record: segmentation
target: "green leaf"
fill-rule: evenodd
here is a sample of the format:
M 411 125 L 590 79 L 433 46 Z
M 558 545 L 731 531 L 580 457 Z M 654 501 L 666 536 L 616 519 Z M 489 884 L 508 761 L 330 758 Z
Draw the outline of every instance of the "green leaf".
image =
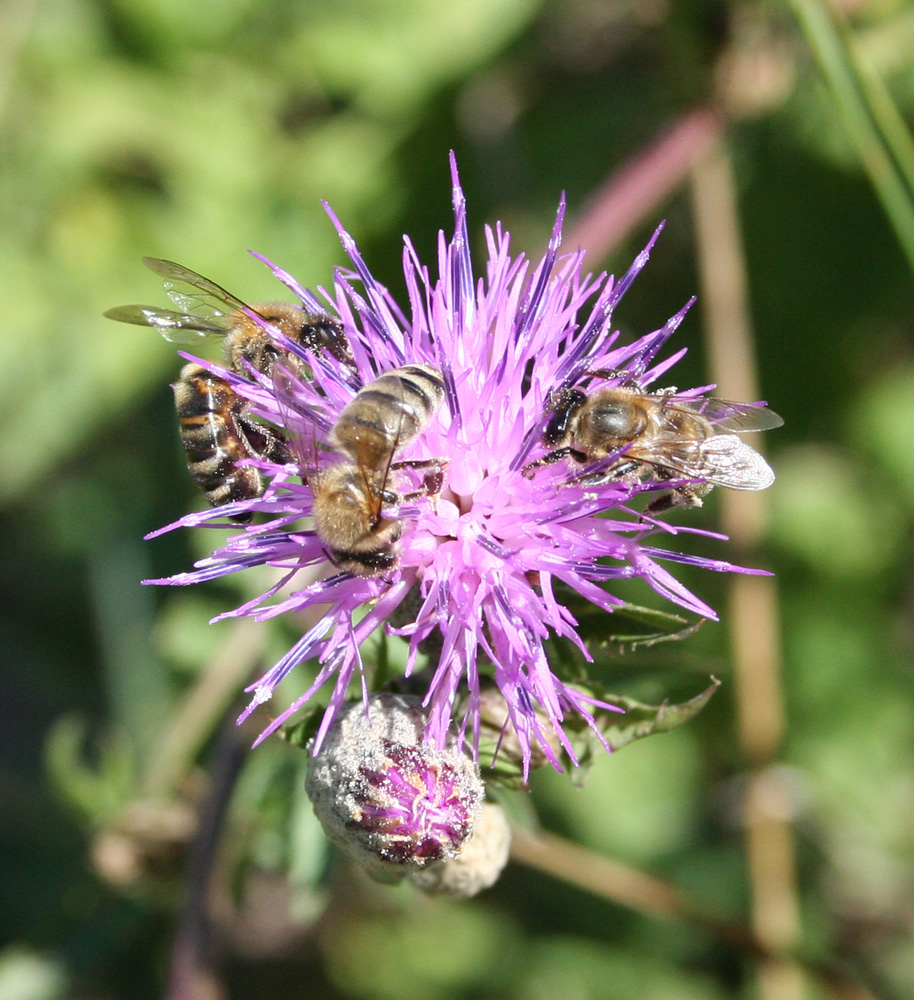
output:
M 720 685 L 720 681 L 712 677 L 712 684 L 697 696 L 683 703 L 673 704 L 667 701 L 655 706 L 643 704 L 631 698 L 606 692 L 592 682 L 569 685 L 595 699 L 622 708 L 625 714 L 600 709 L 591 719 L 611 751 L 615 751 L 635 740 L 675 729 L 692 719 L 703 709 Z M 488 787 L 518 790 L 526 787 L 523 777 L 523 755 L 512 731 L 503 729 L 507 711 L 502 696 L 494 689 L 484 689 L 482 699 L 482 710 L 479 743 L 479 760 L 482 776 Z M 607 751 L 603 742 L 584 717 L 572 712 L 563 720 L 563 729 L 568 736 L 578 762 L 577 766 L 555 741 L 554 750 L 569 768 L 576 783 L 581 785 L 594 759 Z M 533 746 L 530 764 L 531 772 L 548 762 L 540 747 Z M 544 717 L 542 721 L 546 731 L 549 727 Z
M 643 646 L 650 646 L 660 642 L 681 640 L 691 636 L 707 619 L 702 619 L 692 622 L 679 615 L 628 603 L 617 608 L 608 620 L 604 618 L 603 632 L 609 631 L 600 645 L 614 643 L 632 649 Z
M 657 734 L 670 732 L 693 718 L 705 707 L 722 682 L 712 677 L 712 684 L 697 696 L 683 703 L 673 704 L 666 701 L 656 706 L 647 705 L 630 698 L 595 690 L 591 684 L 587 686 L 586 694 L 623 709 L 624 714 L 601 710 L 593 716 L 593 722 L 610 750 L 615 751 L 638 739 Z M 563 725 L 571 740 L 579 764 L 572 771 L 573 780 L 579 785 L 583 784 L 595 757 L 605 753 L 605 747 L 598 735 L 581 716 L 570 716 Z
M 827 82 L 847 133 L 854 145 L 861 163 L 908 259 L 910 266 L 914 269 L 914 191 L 910 186 L 914 173 L 910 160 L 913 144 L 904 121 L 881 82 L 856 47 L 853 37 L 838 13 L 820 0 L 790 0 L 794 12 Z
M 310 704 L 304 711 L 304 716 L 299 721 L 289 726 L 279 729 L 279 736 L 293 746 L 302 749 L 307 749 L 308 745 L 315 738 L 326 707 L 319 703 Z
M 96 747 L 95 766 L 87 765 L 84 755 L 87 727 L 84 720 L 73 715 L 61 717 L 53 726 L 45 746 L 45 766 L 51 781 L 61 797 L 85 820 L 93 825 L 104 823 L 119 811 L 133 797 L 136 781 L 135 749 L 125 742 L 109 736 Z
M 522 759 L 519 755 L 503 751 L 499 746 L 497 740 L 484 733 L 480 738 L 479 749 L 479 758 L 480 774 L 487 787 L 515 790 L 527 789 L 527 785 L 523 778 L 523 770 Z M 541 765 L 540 760 L 531 764 L 531 769 Z

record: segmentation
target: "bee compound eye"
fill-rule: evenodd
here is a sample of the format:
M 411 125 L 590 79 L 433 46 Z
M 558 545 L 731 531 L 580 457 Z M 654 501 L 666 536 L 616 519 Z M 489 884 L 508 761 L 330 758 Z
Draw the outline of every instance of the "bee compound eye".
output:
M 545 443 L 552 445 L 557 443 L 563 439 L 567 429 L 568 417 L 565 411 L 553 414 L 553 415 L 547 424 L 542 436 Z
M 547 409 L 552 415 L 543 432 L 542 439 L 546 444 L 553 445 L 563 440 L 568 432 L 579 411 L 586 401 L 587 397 L 581 390 L 564 388 L 550 390 L 547 399 Z

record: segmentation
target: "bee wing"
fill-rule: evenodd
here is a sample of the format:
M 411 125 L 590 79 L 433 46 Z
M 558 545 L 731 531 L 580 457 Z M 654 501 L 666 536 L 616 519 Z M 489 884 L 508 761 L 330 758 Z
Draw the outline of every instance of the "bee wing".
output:
M 712 468 L 713 472 L 708 478 L 716 484 L 739 490 L 759 490 L 767 488 L 774 482 L 775 474 L 762 455 L 734 434 L 715 435 L 701 443 L 699 449 L 706 464 Z
M 398 389 L 400 404 L 398 408 L 397 429 L 385 460 L 380 468 L 372 467 L 369 457 L 363 454 L 361 448 L 357 448 L 357 464 L 365 482 L 368 493 L 372 498 L 372 516 L 379 519 L 386 497 L 388 501 L 394 499 L 386 491 L 394 458 L 399 450 L 409 391 L 402 376 L 397 375 Z
M 361 463 L 357 463 L 359 473 L 365 485 L 365 494 L 369 499 L 369 510 L 371 520 L 376 524 L 380 521 L 382 509 L 384 505 L 386 496 L 389 500 L 395 499 L 386 493 L 386 489 L 392 458 L 392 453 L 386 466 L 380 475 L 370 467 Z
M 719 430 L 725 431 L 744 432 L 772 429 L 783 425 L 783 420 L 778 414 L 764 406 L 711 397 L 693 399 L 671 396 L 668 408 L 684 410 L 701 415 Z
M 381 395 L 391 395 L 398 399 L 396 429 L 386 455 L 380 464 L 378 463 L 377 444 L 366 439 L 355 440 L 354 445 L 354 455 L 355 463 L 364 482 L 367 496 L 371 497 L 371 512 L 374 519 L 379 519 L 385 503 L 391 504 L 395 498 L 387 488 L 394 459 L 400 448 L 407 409 L 410 405 L 410 391 L 403 377 L 394 371 L 385 373 L 388 378 L 395 378 L 397 382 L 397 391 L 385 387 Z
M 228 324 L 219 321 L 216 317 L 208 318 L 157 307 L 142 305 L 126 305 L 107 310 L 103 316 L 122 322 L 152 327 L 160 332 L 165 339 L 175 343 L 192 343 L 203 338 L 208 334 L 225 335 Z
M 313 488 L 322 471 L 322 459 L 326 460 L 330 453 L 320 443 L 321 436 L 327 438 L 333 422 L 315 405 L 302 399 L 300 378 L 281 365 L 275 365 L 273 372 L 273 385 L 282 421 L 281 430 L 293 457 L 298 464 L 301 478 Z
M 735 434 L 715 435 L 700 442 L 672 442 L 654 449 L 648 454 L 632 448 L 626 456 L 661 468 L 680 473 L 688 478 L 704 480 L 712 484 L 738 490 L 756 491 L 766 488 L 772 484 L 775 478 L 774 472 L 761 455 Z
M 309 419 L 295 391 L 298 381 L 283 365 L 275 365 L 273 373 L 273 381 L 274 391 L 282 418 L 283 433 L 304 475 L 307 470 L 317 470 L 317 457 L 316 428 L 313 420 Z
M 251 311 L 251 307 L 214 282 L 192 270 L 174 262 L 158 258 L 144 257 L 142 262 L 163 279 L 166 292 L 179 307 L 187 313 L 193 313 L 211 318 L 223 317 L 231 313 Z

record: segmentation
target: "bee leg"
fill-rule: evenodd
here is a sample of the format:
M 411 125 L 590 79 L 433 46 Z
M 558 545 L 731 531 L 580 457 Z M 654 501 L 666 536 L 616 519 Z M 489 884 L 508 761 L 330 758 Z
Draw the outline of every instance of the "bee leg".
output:
M 404 469 L 433 469 L 437 471 L 445 469 L 450 461 L 446 459 L 433 458 L 431 459 L 402 461 L 394 463 L 390 467 L 392 471 Z
M 586 372 L 588 376 L 596 377 L 606 379 L 612 379 L 619 380 L 618 385 L 625 387 L 633 388 L 640 391 L 642 387 L 642 383 L 638 377 L 634 372 L 624 369 L 597 369 Z
M 657 497 L 648 504 L 644 512 L 648 514 L 655 514 L 678 507 L 687 508 L 697 508 L 703 505 L 703 497 L 714 487 L 710 483 L 698 483 L 693 485 L 680 487 L 672 490 Z
M 524 477 L 530 479 L 533 475 L 533 470 L 540 467 L 557 462 L 567 457 L 570 457 L 580 464 L 585 464 L 588 460 L 588 456 L 584 453 L 577 450 L 571 447 L 564 447 L 551 452 L 537 460 L 528 464 L 523 468 L 522 473 Z
M 626 460 L 618 463 L 607 469 L 597 473 L 580 475 L 571 481 L 573 485 L 595 486 L 611 482 L 625 481 L 631 483 L 638 482 L 645 469 L 644 463 L 634 460 Z
M 449 464 L 449 460 L 435 458 L 433 459 L 406 461 L 395 463 L 391 466 L 391 470 L 407 469 L 430 470 L 423 478 L 423 483 L 419 490 L 403 495 L 402 500 L 407 501 L 418 499 L 425 496 L 436 497 L 440 494 L 444 481 L 444 474 Z
M 643 513 L 647 515 L 655 515 L 669 510 L 678 506 L 691 506 L 676 497 L 677 490 L 659 495 L 646 505 Z M 702 502 L 699 500 L 698 505 Z
M 261 458 L 281 464 L 291 461 L 292 457 L 284 438 L 267 426 L 251 419 L 244 411 L 234 415 L 234 427 L 236 436 L 247 456 L 251 458 Z M 262 496 L 265 490 L 265 483 L 260 471 L 252 467 L 238 468 L 232 481 L 236 483 L 234 491 L 237 495 L 230 495 L 219 503 L 250 499 Z M 253 517 L 252 511 L 230 516 L 230 520 L 242 524 L 250 523 Z
M 246 414 L 240 414 L 237 420 L 240 431 L 246 440 L 248 453 L 253 457 L 261 458 L 279 464 L 285 464 L 292 461 L 293 456 L 285 439 L 282 434 L 266 425 L 254 420 Z

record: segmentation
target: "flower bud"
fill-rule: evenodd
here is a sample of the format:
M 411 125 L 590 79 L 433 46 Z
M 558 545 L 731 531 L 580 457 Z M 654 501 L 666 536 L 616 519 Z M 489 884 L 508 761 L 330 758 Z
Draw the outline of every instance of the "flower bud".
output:
M 430 864 L 453 858 L 474 832 L 485 792 L 474 761 L 463 753 L 456 734 L 449 735 L 446 746 L 440 750 L 425 741 L 426 717 L 419 698 L 382 693 L 341 707 L 317 755 L 311 758 L 305 787 L 327 836 L 374 875 L 386 878 L 420 870 Z
M 456 858 L 432 864 L 420 871 L 410 873 L 410 880 L 419 888 L 428 894 L 446 894 L 468 898 L 489 887 L 497 880 L 508 860 L 511 836 L 508 821 L 501 807 L 493 802 L 485 802 L 473 833 Z
M 514 727 L 509 725 L 510 709 L 507 699 L 497 687 L 490 685 L 482 688 L 479 700 L 480 738 L 480 759 L 484 761 L 492 760 L 496 764 L 501 776 L 513 774 L 519 777 L 524 771 L 525 762 L 530 771 L 536 769 L 546 763 L 548 758 L 543 746 L 533 741 L 526 749 L 521 745 Z M 545 712 L 533 708 L 532 713 L 546 742 L 556 759 L 562 753 L 562 746 Z

